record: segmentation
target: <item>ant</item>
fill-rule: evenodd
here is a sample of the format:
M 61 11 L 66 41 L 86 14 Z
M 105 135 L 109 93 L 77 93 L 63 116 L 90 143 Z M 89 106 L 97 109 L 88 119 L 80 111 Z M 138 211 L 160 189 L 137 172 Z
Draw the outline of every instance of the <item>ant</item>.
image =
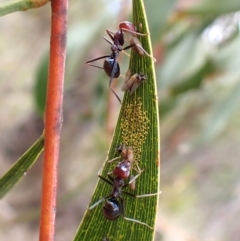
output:
M 118 78 L 120 75 L 120 67 L 118 62 L 117 59 L 120 52 L 128 49 L 131 48 L 136 52 L 141 55 L 148 54 L 146 55 L 150 56 L 142 47 L 140 42 L 137 39 L 136 35 L 140 35 L 143 36 L 148 34 L 144 34 L 137 32 L 136 27 L 131 23 L 127 21 L 126 21 L 119 23 L 119 28 L 114 34 L 111 30 L 106 30 L 107 33 L 111 39 L 112 40 L 110 40 L 105 37 L 104 36 L 104 40 L 108 42 L 111 46 L 111 49 L 112 53 L 107 55 L 102 56 L 87 61 L 86 64 L 88 64 L 94 67 L 96 67 L 104 70 L 106 74 L 110 77 L 109 86 L 111 90 L 114 94 L 120 103 L 122 102 L 111 86 L 113 78 Z M 130 45 L 127 46 L 123 48 L 124 42 L 124 32 L 127 32 L 132 35 L 132 39 L 130 41 Z M 96 61 L 101 59 L 105 59 L 102 67 L 99 66 L 94 64 L 89 64 Z
M 156 60 L 154 57 L 147 53 L 145 49 L 143 48 L 141 43 L 137 37 L 137 35 L 141 36 L 145 36 L 149 34 L 150 33 L 143 34 L 139 32 L 138 31 L 136 26 L 132 23 L 128 21 L 124 21 L 119 23 L 119 29 L 131 35 L 131 37 L 129 41 L 132 46 L 132 50 L 139 55 L 146 55 L 151 58 L 152 58 L 153 61 L 156 62 Z M 115 33 L 109 30 L 106 30 L 108 34 L 111 38 L 117 33 Z M 141 27 L 141 24 L 140 25 Z
M 105 202 L 102 208 L 103 215 L 108 219 L 112 221 L 116 220 L 121 214 L 124 219 L 130 221 L 143 225 L 147 226 L 149 228 L 153 229 L 152 227 L 145 223 L 125 216 L 124 204 L 124 200 L 122 197 L 122 193 L 123 193 L 135 198 L 154 196 L 160 193 L 149 194 L 137 195 L 127 192 L 122 189 L 135 182 L 135 181 L 143 171 L 139 170 L 137 175 L 130 180 L 127 184 L 123 181 L 129 177 L 131 168 L 134 161 L 134 157 L 132 149 L 121 144 L 117 149 L 121 154 L 122 161 L 118 163 L 112 172 L 115 176 L 114 178 L 108 173 L 109 180 L 105 178 L 98 174 L 98 177 L 107 183 L 112 186 L 112 190 L 109 196 L 104 197 L 88 208 L 90 211 L 94 208 L 99 204 L 104 201 Z M 115 160 L 120 158 L 118 157 L 108 161 L 111 162 Z M 135 188 L 135 183 L 134 186 Z
M 121 90 L 123 91 L 127 91 L 131 93 L 129 94 L 133 94 L 141 83 L 146 80 L 147 80 L 147 78 L 144 74 L 140 73 L 141 74 L 136 73 L 132 75 L 131 76 L 131 71 L 130 69 L 126 72 L 125 77 L 125 79 L 123 84 L 122 85 Z
M 124 179 L 126 179 L 130 177 L 129 185 L 132 190 L 136 189 L 135 188 L 135 181 L 138 177 L 144 170 L 140 170 L 139 166 L 137 165 L 136 164 L 136 168 L 133 168 L 133 164 L 135 160 L 134 157 L 133 150 L 129 147 L 127 147 L 123 145 L 119 145 L 116 149 L 120 154 L 121 152 L 121 157 L 117 157 L 107 162 L 110 163 L 121 158 L 122 160 L 122 161 L 118 163 L 116 167 L 114 168 L 113 172 L 108 173 L 109 176 L 111 173 Z M 130 175 L 131 168 L 133 169 L 138 173 L 136 176 Z

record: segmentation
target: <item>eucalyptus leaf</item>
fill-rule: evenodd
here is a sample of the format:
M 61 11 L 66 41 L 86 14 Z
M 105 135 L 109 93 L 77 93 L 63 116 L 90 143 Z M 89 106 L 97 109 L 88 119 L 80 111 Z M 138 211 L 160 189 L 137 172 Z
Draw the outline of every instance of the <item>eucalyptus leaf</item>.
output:
M 139 86 L 133 94 L 125 93 L 119 117 L 107 158 L 100 173 L 103 177 L 107 179 L 107 174 L 112 171 L 116 164 L 107 161 L 119 156 L 116 147 L 120 144 L 130 146 L 133 150 L 136 162 L 143 171 L 137 179 L 135 191 L 133 191 L 126 187 L 126 191 L 135 195 L 150 194 L 154 195 L 150 197 L 136 198 L 123 194 L 125 212 L 125 216 L 133 220 L 125 220 L 122 216 L 111 222 L 102 215 L 102 206 L 106 198 L 110 195 L 112 187 L 106 182 L 99 180 L 96 187 L 89 206 L 96 205 L 90 210 L 86 210 L 84 217 L 74 238 L 75 241 L 79 240 L 83 241 L 96 240 L 142 240 L 149 241 L 154 239 L 154 229 L 158 199 L 159 189 L 159 167 L 160 163 L 159 134 L 159 125 L 155 75 L 153 62 L 151 58 L 147 56 L 140 56 L 132 51 L 131 55 L 129 68 L 132 73 L 142 73 L 147 76 L 147 80 Z M 141 32 L 145 33 L 149 32 L 144 6 L 142 0 L 133 0 L 133 23 L 141 23 Z M 150 35 L 138 37 L 144 48 L 148 53 L 152 54 L 151 48 Z M 137 222 L 142 222 L 148 224 L 152 229 Z M 135 176 L 136 171 L 132 170 Z
M 24 177 L 24 176 L 36 161 L 41 153 L 43 152 L 44 146 L 44 139 L 43 134 L 16 162 L 9 170 L 0 180 L 0 198 L 2 198 L 20 179 Z
M 203 130 L 193 145 L 201 143 L 205 143 L 210 141 L 222 132 L 222 131 L 232 116 L 234 112 L 239 111 L 240 95 L 240 83 L 238 82 L 233 86 L 232 90 L 228 96 L 216 106 L 214 111 L 209 116 L 205 122 Z M 230 82 L 234 81 L 239 80 L 240 75 L 235 75 L 228 79 L 225 76 L 225 80 Z
M 217 0 L 204 0 L 200 1 L 197 1 L 195 5 L 194 3 L 193 6 L 188 7 L 185 9 L 181 9 L 184 13 L 191 14 L 205 15 L 208 14 L 216 14 L 216 15 L 228 13 L 233 12 L 240 10 L 240 1 L 236 0 L 221 1 L 221 2 Z

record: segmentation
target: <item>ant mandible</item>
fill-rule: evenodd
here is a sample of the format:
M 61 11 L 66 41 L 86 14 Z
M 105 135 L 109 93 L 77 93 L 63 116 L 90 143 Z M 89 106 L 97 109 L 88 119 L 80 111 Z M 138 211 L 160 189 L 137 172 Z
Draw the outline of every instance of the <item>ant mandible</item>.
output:
M 149 194 L 137 195 L 127 192 L 122 189 L 135 182 L 135 181 L 143 171 L 139 170 L 137 175 L 133 178 L 126 184 L 123 181 L 129 177 L 131 168 L 134 161 L 134 157 L 132 149 L 122 145 L 118 147 L 118 151 L 122 153 L 121 154 L 122 161 L 118 163 L 112 173 L 116 176 L 113 178 L 108 172 L 108 177 L 110 180 L 107 179 L 98 174 L 98 177 L 113 187 L 112 188 L 111 194 L 101 199 L 87 209 L 91 210 L 99 204 L 104 201 L 106 201 L 102 208 L 103 215 L 108 219 L 112 221 L 116 220 L 121 214 L 124 219 L 130 221 L 143 225 L 147 226 L 149 228 L 154 229 L 146 223 L 131 218 L 125 217 L 124 204 L 124 200 L 122 197 L 122 193 L 126 194 L 135 198 L 154 196 L 160 193 Z M 110 163 L 118 158 L 115 158 L 109 161 Z
M 137 40 L 132 40 L 131 44 L 123 48 L 124 42 L 124 34 L 122 33 L 126 32 L 130 33 L 133 37 L 135 39 L 137 34 L 143 36 L 148 34 L 143 34 L 136 31 L 136 27 L 131 23 L 127 21 L 126 21 L 119 23 L 119 30 L 117 30 L 114 34 L 111 30 L 106 30 L 107 34 L 108 34 L 112 41 L 112 42 L 108 39 L 105 36 L 104 39 L 111 45 L 111 49 L 112 53 L 108 55 L 101 56 L 87 61 L 86 64 L 102 69 L 104 69 L 105 73 L 110 77 L 109 86 L 111 90 L 119 101 L 121 103 L 120 99 L 111 86 L 113 78 L 118 78 L 120 75 L 120 67 L 118 62 L 117 59 L 120 52 L 130 48 L 132 48 L 137 52 L 142 55 L 145 53 L 148 55 L 144 49 L 139 45 L 141 45 L 139 41 L 137 43 Z M 98 66 L 93 64 L 89 64 L 100 59 L 105 59 L 104 62 L 103 67 Z

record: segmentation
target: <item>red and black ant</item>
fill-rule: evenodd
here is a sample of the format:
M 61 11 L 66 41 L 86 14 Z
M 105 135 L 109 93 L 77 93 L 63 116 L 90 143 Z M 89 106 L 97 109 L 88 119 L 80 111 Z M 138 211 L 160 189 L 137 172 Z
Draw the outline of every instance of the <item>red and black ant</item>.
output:
M 148 35 L 148 33 L 144 34 L 140 33 L 135 25 L 128 21 L 124 21 L 119 24 L 119 30 L 117 31 L 121 30 L 124 32 L 128 33 L 131 37 L 129 40 L 130 45 L 133 45 L 132 48 L 133 51 L 140 55 L 146 55 L 151 58 L 155 63 L 156 59 L 154 57 L 147 53 L 145 49 L 143 48 L 141 43 L 137 37 L 137 35 L 144 36 Z M 106 30 L 109 36 L 111 37 L 112 36 L 113 38 L 116 33 L 115 33 L 109 30 Z M 141 24 L 140 25 L 141 27 Z
M 118 163 L 112 173 L 116 176 L 113 178 L 108 172 L 108 177 L 110 180 L 107 179 L 98 174 L 98 177 L 107 183 L 112 186 L 112 192 L 107 196 L 101 199 L 91 206 L 89 208 L 90 211 L 103 201 L 105 202 L 102 208 L 103 215 L 108 219 L 112 221 L 116 220 L 121 214 L 125 220 L 131 221 L 139 224 L 144 225 L 152 229 L 152 227 L 145 223 L 138 220 L 132 219 L 125 216 L 124 204 L 124 200 L 122 197 L 122 193 L 123 193 L 135 198 L 154 196 L 160 193 L 150 194 L 137 195 L 121 190 L 135 182 L 135 181 L 143 171 L 137 169 L 138 175 L 134 176 L 127 184 L 123 181 L 129 177 L 131 168 L 134 160 L 134 157 L 132 149 L 121 145 L 118 147 L 118 151 L 122 153 L 121 154 L 122 161 Z M 118 158 L 113 158 L 115 159 L 108 161 L 111 162 Z
M 137 39 L 136 35 L 140 35 L 143 36 L 148 34 L 144 34 L 137 32 L 136 27 L 131 23 L 127 21 L 126 21 L 119 23 L 119 28 L 114 34 L 111 30 L 106 30 L 107 34 L 108 34 L 112 41 L 112 42 L 108 39 L 105 36 L 104 39 L 111 45 L 111 49 L 112 53 L 108 55 L 101 56 L 87 61 L 86 64 L 88 64 L 94 67 L 96 67 L 104 70 L 106 74 L 110 77 L 109 86 L 111 90 L 119 101 L 121 104 L 121 100 L 112 88 L 111 85 L 113 78 L 118 78 L 120 75 L 120 67 L 118 62 L 117 59 L 120 52 L 125 50 L 131 48 L 136 52 L 141 55 L 148 54 L 146 55 L 150 56 L 142 47 L 140 42 Z M 132 37 L 130 41 L 130 45 L 127 46 L 123 48 L 124 42 L 124 32 L 126 32 L 132 35 Z M 103 67 L 93 64 L 89 64 L 100 59 L 105 59 L 104 62 Z

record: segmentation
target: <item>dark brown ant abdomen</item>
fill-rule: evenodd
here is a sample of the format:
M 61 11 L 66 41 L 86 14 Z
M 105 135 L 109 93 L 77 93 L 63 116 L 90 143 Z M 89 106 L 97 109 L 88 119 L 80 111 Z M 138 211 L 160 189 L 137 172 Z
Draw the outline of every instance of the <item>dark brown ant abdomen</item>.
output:
M 115 61 L 116 67 L 116 68 L 113 74 L 113 78 L 118 78 L 120 75 L 120 67 L 118 62 L 112 58 L 106 58 L 103 65 L 103 68 L 106 74 L 110 77 L 111 77 L 113 69 L 114 63 Z
M 119 202 L 114 198 L 109 198 L 105 203 L 102 208 L 103 215 L 108 219 L 112 221 L 116 219 L 120 216 L 121 213 L 120 206 Z

